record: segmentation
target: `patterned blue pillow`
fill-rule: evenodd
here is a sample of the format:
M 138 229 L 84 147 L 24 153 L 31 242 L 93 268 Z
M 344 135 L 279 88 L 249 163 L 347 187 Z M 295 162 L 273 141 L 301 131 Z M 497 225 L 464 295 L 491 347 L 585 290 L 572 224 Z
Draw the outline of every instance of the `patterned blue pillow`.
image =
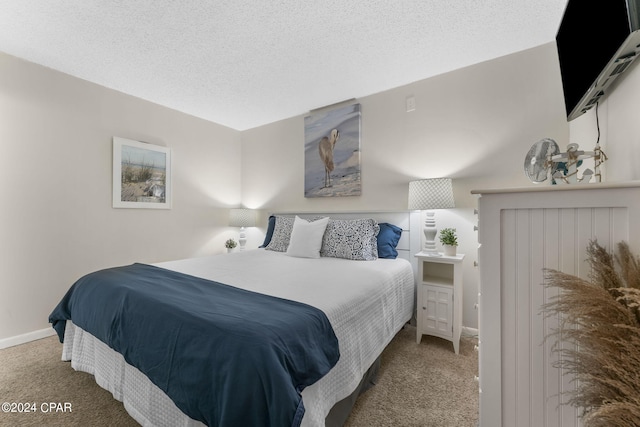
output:
M 330 219 L 325 232 L 320 256 L 340 258 L 355 260 L 374 260 L 378 258 L 377 240 L 377 236 L 379 232 L 379 227 L 376 221 L 372 219 L 364 219 L 346 220 Z
M 288 247 L 295 218 L 293 217 L 275 216 L 275 223 L 273 233 L 270 241 L 265 249 L 281 252 L 286 252 Z

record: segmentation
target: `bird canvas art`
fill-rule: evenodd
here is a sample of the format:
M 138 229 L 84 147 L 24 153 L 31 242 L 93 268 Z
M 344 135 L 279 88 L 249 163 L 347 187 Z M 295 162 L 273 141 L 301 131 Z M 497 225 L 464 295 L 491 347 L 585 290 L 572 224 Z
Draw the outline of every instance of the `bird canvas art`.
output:
M 304 123 L 305 127 L 305 183 L 304 187 L 305 197 L 323 197 L 356 196 L 361 195 L 360 158 L 361 109 L 359 104 L 352 104 L 318 112 L 305 117 Z

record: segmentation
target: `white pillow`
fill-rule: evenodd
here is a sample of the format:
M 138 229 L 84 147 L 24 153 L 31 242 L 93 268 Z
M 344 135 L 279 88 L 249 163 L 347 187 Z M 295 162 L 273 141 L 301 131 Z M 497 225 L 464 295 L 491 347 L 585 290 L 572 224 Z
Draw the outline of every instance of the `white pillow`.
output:
M 287 256 L 307 258 L 320 258 L 320 250 L 322 246 L 323 237 L 330 217 L 321 218 L 312 222 L 309 222 L 296 216 L 294 222 L 289 244 L 286 252 Z

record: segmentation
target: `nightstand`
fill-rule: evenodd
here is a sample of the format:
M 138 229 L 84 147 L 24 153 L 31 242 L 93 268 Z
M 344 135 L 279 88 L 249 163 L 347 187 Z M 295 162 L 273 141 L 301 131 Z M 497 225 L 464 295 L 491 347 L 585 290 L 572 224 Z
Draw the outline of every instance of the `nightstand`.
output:
M 462 326 L 462 307 L 463 293 L 462 270 L 464 255 L 460 254 L 453 256 L 431 256 L 421 251 L 414 256 L 418 258 L 417 321 L 417 333 L 416 340 L 419 344 L 423 334 L 435 336 L 448 340 L 453 343 L 455 353 L 459 354 L 459 344 Z

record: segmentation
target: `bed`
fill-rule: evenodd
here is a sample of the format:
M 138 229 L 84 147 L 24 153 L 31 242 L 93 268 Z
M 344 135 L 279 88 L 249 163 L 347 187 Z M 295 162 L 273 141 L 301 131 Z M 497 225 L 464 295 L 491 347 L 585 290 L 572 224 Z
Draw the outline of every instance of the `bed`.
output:
M 270 245 L 264 248 L 235 253 L 179 260 L 138 267 L 172 275 L 189 277 L 204 281 L 204 287 L 209 281 L 266 298 L 280 299 L 317 310 L 325 316 L 337 341 L 339 357 L 335 359 L 331 349 L 325 351 L 322 367 L 299 392 L 302 411 L 297 410 L 289 422 L 265 421 L 264 425 L 296 425 L 309 426 L 342 425 L 355 397 L 379 362 L 380 353 L 414 313 L 415 286 L 414 269 L 410 262 L 412 249 L 409 229 L 411 221 L 409 213 L 378 213 L 365 218 L 360 214 L 333 216 L 327 222 L 320 249 L 322 256 L 305 257 L 310 235 L 305 235 L 303 247 L 296 249 L 296 242 L 300 242 L 300 227 L 293 228 L 297 220 L 313 223 L 318 215 L 275 215 L 270 220 Z M 64 342 L 62 360 L 70 360 L 73 368 L 94 375 L 97 383 L 123 402 L 126 410 L 142 425 L 198 426 L 203 424 L 216 425 L 218 421 L 207 418 L 189 416 L 165 393 L 163 384 L 158 385 L 146 374 L 126 360 L 124 356 L 88 331 L 74 323 L 73 313 L 57 322 L 63 325 Z M 362 220 L 375 224 L 377 235 L 381 226 L 388 225 L 387 218 L 401 225 L 403 230 L 395 244 L 396 257 L 352 260 L 340 250 L 340 245 L 332 251 L 327 235 L 332 234 L 338 239 L 353 239 L 352 224 Z M 287 250 L 277 250 L 277 243 L 289 239 L 290 246 Z M 258 403 L 246 406 L 245 412 L 258 411 Z M 231 390 L 234 400 L 239 390 Z M 305 346 L 315 346 L 314 342 L 305 342 Z M 324 334 L 314 330 L 312 336 Z M 281 234 L 283 227 L 289 234 Z M 346 223 L 349 227 L 340 229 Z

